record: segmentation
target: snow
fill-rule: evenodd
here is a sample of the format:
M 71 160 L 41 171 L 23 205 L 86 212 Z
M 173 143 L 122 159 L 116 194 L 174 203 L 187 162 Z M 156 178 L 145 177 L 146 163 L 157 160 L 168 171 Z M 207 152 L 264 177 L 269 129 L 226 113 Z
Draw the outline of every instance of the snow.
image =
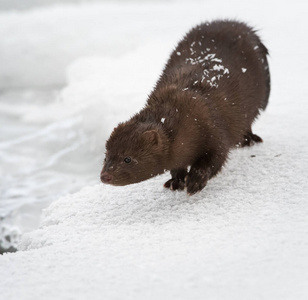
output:
M 217 64 L 214 62 L 222 63 L 222 59 L 215 57 L 217 55 L 214 53 L 207 53 L 207 54 L 202 51 L 201 52 L 202 56 L 197 57 L 193 55 L 197 52 L 191 48 L 190 49 L 190 53 L 192 57 L 190 57 L 185 59 L 186 64 L 190 63 L 192 65 L 200 64 L 206 68 L 203 71 L 203 75 L 201 79 L 201 83 L 207 78 L 206 82 L 213 87 L 219 88 L 218 87 L 218 82 L 224 75 L 225 74 L 229 74 L 229 72 L 228 68 L 226 68 L 221 64 Z M 195 42 L 194 41 L 191 45 L 192 48 L 195 44 Z M 196 81 L 192 84 L 194 85 L 198 83 L 198 81 Z M 209 51 L 211 49 L 206 48 L 206 51 Z M 215 74 L 213 77 L 211 73 Z M 215 71 L 214 73 L 212 72 Z M 211 75 L 212 77 L 210 78 Z
M 224 66 L 219 64 L 220 65 L 216 64 L 213 66 L 213 70 L 218 71 L 226 69 L 225 68 Z
M 162 188 L 169 175 L 165 174 L 141 183 L 123 187 L 114 187 L 101 184 L 85 187 L 79 192 L 59 199 L 51 204 L 43 213 L 40 227 L 22 236 L 18 252 L 0 256 L 1 281 L 0 286 L 1 299 L 11 300 L 52 299 L 308 299 L 308 257 L 308 190 L 307 186 L 308 164 L 308 149 L 306 113 L 308 108 L 305 85 L 307 36 L 302 28 L 307 28 L 306 5 L 302 3 L 291 7 L 283 1 L 279 3 L 279 13 L 271 14 L 277 7 L 269 2 L 249 4 L 237 1 L 216 1 L 207 3 L 207 9 L 194 9 L 203 2 L 156 4 L 91 4 L 79 6 L 58 6 L 19 13 L 12 12 L 0 15 L 0 29 L 2 33 L 0 82 L 9 77 L 15 80 L 5 81 L 12 86 L 62 84 L 65 77 L 69 85 L 62 90 L 60 103 L 51 107 L 46 118 L 57 118 L 65 125 L 66 116 L 83 117 L 83 125 L 88 135 L 100 141 L 92 144 L 103 152 L 103 143 L 116 123 L 124 120 L 142 106 L 172 48 L 180 37 L 199 21 L 223 16 L 242 17 L 261 28 L 260 35 L 271 53 L 270 62 L 272 89 L 269 106 L 252 129 L 264 139 L 264 144 L 232 151 L 228 164 L 216 178 L 212 179 L 201 193 L 191 197 L 182 192 L 173 192 Z M 119 26 L 101 30 L 115 15 Z M 25 44 L 19 47 L 15 38 L 19 33 Z M 76 30 L 69 42 L 66 37 L 76 25 Z M 37 112 L 28 112 L 26 118 L 37 118 Z M 124 28 L 122 38 L 114 37 Z M 50 29 L 48 36 L 44 30 L 44 25 Z M 32 64 L 33 72 L 27 73 Z M 285 13 L 290 21 L 285 22 Z
M 289 150 L 295 151 L 296 147 L 289 147 L 278 137 L 271 140 L 269 134 L 265 134 L 266 145 L 234 151 L 228 165 L 220 176 L 211 181 L 203 192 L 191 198 L 184 193 L 163 190 L 162 184 L 169 177 L 164 175 L 139 184 L 123 187 L 100 185 L 85 188 L 79 193 L 60 199 L 52 204 L 44 213 L 40 229 L 24 236 L 20 247 L 22 251 L 12 255 L 5 255 L 0 261 L 2 270 L 8 270 L 9 274 L 2 281 L 4 299 L 31 299 L 42 296 L 46 299 L 58 298 L 69 299 L 72 294 L 77 299 L 82 299 L 86 296 L 96 299 L 111 299 L 124 297 L 128 299 L 201 299 L 205 298 L 226 299 L 237 299 L 239 294 L 244 299 L 303 299 L 308 292 L 305 279 L 307 275 L 307 200 L 306 178 L 297 174 L 305 175 L 305 165 L 297 163 L 295 168 L 290 168 L 293 157 Z M 272 124 L 272 118 L 265 118 L 263 122 Z M 10 290 L 11 285 L 15 287 L 14 291 Z

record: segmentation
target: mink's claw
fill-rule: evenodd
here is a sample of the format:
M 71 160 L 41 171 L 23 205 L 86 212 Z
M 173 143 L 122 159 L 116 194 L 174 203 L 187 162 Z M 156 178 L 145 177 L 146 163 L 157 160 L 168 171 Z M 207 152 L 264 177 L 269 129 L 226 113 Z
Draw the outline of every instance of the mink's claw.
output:
M 199 169 L 191 169 L 187 177 L 186 182 L 187 193 L 190 195 L 192 195 L 196 193 L 201 191 L 206 185 L 208 180 L 209 180 L 210 174 L 209 170 Z
M 185 186 L 185 184 L 183 180 L 177 178 L 173 178 L 169 180 L 164 184 L 164 185 L 165 188 L 169 188 L 171 190 L 183 190 Z

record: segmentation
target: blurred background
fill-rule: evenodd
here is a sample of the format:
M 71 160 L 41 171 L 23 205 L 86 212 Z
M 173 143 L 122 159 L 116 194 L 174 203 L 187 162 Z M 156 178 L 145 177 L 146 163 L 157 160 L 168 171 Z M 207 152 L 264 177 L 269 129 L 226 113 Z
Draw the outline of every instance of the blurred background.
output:
M 20 10 L 38 7 L 45 6 L 49 6 L 54 4 L 63 3 L 84 3 L 93 1 L 96 2 L 108 2 L 105 0 L 42 0 L 44 1 L 38 0 L 21 0 L 23 1 L 17 0 L 1 0 L 0 3 L 1 7 L 0 8 L 2 10 Z M 121 1 L 121 0 L 117 0 L 117 2 Z
M 78 191 L 85 185 L 99 184 L 99 175 L 104 154 L 104 144 L 114 126 L 134 112 L 142 105 L 155 82 L 174 44 L 180 36 L 166 35 L 160 39 L 160 35 L 165 29 L 171 31 L 174 26 L 168 17 L 173 7 L 166 7 L 170 1 L 159 2 L 141 1 L 129 2 L 125 1 L 59 0 L 0 0 L 0 179 L 0 253 L 15 250 L 21 234 L 38 227 L 42 209 L 61 196 Z M 157 68 L 148 72 L 146 63 L 148 59 L 157 60 Z M 186 30 L 184 24 L 188 25 L 192 20 L 186 20 L 181 28 Z M 147 72 L 149 76 L 140 75 Z

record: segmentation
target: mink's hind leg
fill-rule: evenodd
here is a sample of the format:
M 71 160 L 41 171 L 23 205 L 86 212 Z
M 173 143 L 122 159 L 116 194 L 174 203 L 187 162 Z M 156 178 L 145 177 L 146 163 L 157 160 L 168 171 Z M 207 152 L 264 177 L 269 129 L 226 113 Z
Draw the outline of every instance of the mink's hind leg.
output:
M 187 174 L 187 169 L 183 168 L 177 168 L 179 169 L 174 169 L 170 171 L 172 178 L 165 183 L 164 186 L 164 187 L 169 188 L 172 190 L 183 190 L 185 186 L 185 178 Z
M 243 136 L 243 140 L 238 144 L 242 147 L 248 146 L 252 146 L 253 144 L 263 142 L 262 138 L 257 135 L 253 134 L 250 130 L 250 132 L 248 132 Z

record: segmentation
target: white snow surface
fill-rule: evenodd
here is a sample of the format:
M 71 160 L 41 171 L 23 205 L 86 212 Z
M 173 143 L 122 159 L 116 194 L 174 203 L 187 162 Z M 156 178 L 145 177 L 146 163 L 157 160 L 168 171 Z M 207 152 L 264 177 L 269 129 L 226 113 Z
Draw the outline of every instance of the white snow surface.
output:
M 118 121 L 122 121 L 142 106 L 171 50 L 180 36 L 201 20 L 201 11 L 204 20 L 220 17 L 236 17 L 262 28 L 260 34 L 271 53 L 270 64 L 272 87 L 269 106 L 252 129 L 264 139 L 264 144 L 232 151 L 228 163 L 217 177 L 211 180 L 202 192 L 191 197 L 182 192 L 173 192 L 162 188 L 169 175 L 165 174 L 141 183 L 123 187 L 114 187 L 101 184 L 84 188 L 79 192 L 59 199 L 44 210 L 39 229 L 23 235 L 18 252 L 0 256 L 0 297 L 5 300 L 60 299 L 230 299 L 308 299 L 308 195 L 307 180 L 308 176 L 307 101 L 308 94 L 304 75 L 308 69 L 306 62 L 307 35 L 303 33 L 308 23 L 305 17 L 306 4 L 295 6 L 282 1 L 277 12 L 276 5 L 260 1 L 248 4 L 238 1 L 210 1 L 206 4 L 197 1 L 189 3 L 129 5 L 115 4 L 94 4 L 70 8 L 69 6 L 25 12 L 20 17 L 31 22 L 51 22 L 50 13 L 59 16 L 58 20 L 72 25 L 79 15 L 87 21 L 99 20 L 99 11 L 105 11 L 106 18 L 116 17 L 121 27 L 127 20 L 127 14 L 131 13 L 129 30 L 138 36 L 132 47 L 125 45 L 125 40 L 120 40 L 118 46 L 125 46 L 125 54 L 116 57 L 87 53 L 69 53 L 65 61 L 58 57 L 63 36 L 55 45 L 54 62 L 44 62 L 41 68 L 50 69 L 50 84 L 56 84 L 61 75 L 54 76 L 53 68 L 66 65 L 78 58 L 67 70 L 68 85 L 62 92 L 62 100 L 67 109 L 61 110 L 62 114 L 56 116 L 51 112 L 60 112 L 56 107 L 51 107 L 50 118 L 66 119 L 67 115 L 94 115 L 83 120 L 89 134 L 100 134 L 101 146 Z M 26 77 L 26 70 L 34 61 L 24 61 L 17 55 L 23 52 L 13 47 L 1 67 L 0 77 L 13 76 L 17 85 L 30 84 L 40 77 L 41 70 Z M 100 38 L 96 34 L 87 47 L 109 46 L 107 35 L 119 32 L 109 28 Z M 6 15 L 1 16 L 0 23 L 17 30 L 18 13 L 5 21 Z M 158 31 L 163 41 L 157 44 L 157 29 L 153 24 L 157 15 L 161 16 L 160 29 L 166 24 L 166 30 Z M 22 64 L 11 69 L 10 64 L 15 54 Z M 9 43 L 9 35 L 4 35 L 3 39 Z M 36 84 L 47 84 L 43 79 Z M 100 121 L 104 129 L 99 132 Z M 142 22 L 148 25 L 140 29 Z M 145 23 L 151 15 L 150 23 Z M 143 36 L 138 35 L 143 29 Z

